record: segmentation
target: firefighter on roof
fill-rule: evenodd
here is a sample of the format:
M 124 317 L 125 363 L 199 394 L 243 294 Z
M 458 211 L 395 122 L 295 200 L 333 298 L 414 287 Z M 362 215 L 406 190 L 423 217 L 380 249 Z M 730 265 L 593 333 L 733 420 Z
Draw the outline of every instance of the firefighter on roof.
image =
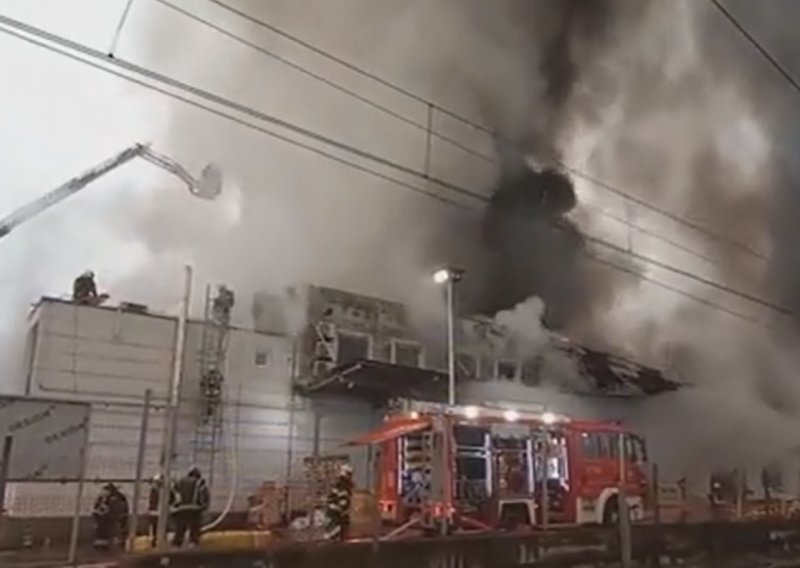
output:
M 199 545 L 203 514 L 209 508 L 210 496 L 207 485 L 198 468 L 194 467 L 189 472 L 186 477 L 182 478 L 175 484 L 174 491 L 175 500 L 173 506 L 173 516 L 175 527 L 174 546 L 181 548 L 188 532 L 190 545 Z
M 343 540 L 346 536 L 350 521 L 350 509 L 353 490 L 353 470 L 351 466 L 347 465 L 343 465 L 327 498 L 326 509 L 326 515 L 328 519 L 329 526 L 325 536 L 329 539 L 334 539 Z
M 95 280 L 95 274 L 90 270 L 88 270 L 75 279 L 73 285 L 73 300 L 75 303 L 86 304 L 90 304 L 97 301 L 98 295 Z

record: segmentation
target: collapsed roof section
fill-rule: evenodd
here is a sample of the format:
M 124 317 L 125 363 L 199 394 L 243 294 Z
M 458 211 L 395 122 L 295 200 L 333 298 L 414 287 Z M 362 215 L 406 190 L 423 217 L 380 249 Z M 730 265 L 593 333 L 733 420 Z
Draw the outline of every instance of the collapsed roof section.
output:
M 444 402 L 447 398 L 446 351 L 440 343 L 434 344 L 425 341 L 411 324 L 405 306 L 399 303 L 330 288 L 310 287 L 306 296 L 306 324 L 298 345 L 297 385 L 301 392 L 353 396 L 381 403 L 392 399 L 414 399 Z M 456 330 L 456 379 L 459 386 L 475 381 L 484 382 L 499 381 L 514 382 L 527 387 L 545 385 L 576 394 L 596 396 L 645 397 L 676 390 L 680 384 L 669 379 L 660 370 L 635 363 L 631 360 L 574 344 L 543 330 L 540 342 L 534 345 L 511 334 L 493 319 L 476 317 L 459 320 Z

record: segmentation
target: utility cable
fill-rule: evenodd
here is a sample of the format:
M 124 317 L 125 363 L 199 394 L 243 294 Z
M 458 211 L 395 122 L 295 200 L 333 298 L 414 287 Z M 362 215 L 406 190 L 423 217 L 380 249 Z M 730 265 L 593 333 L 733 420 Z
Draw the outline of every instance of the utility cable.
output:
M 474 209 L 459 202 L 425 189 L 325 151 L 321 149 L 298 141 L 277 132 L 242 119 L 232 114 L 226 113 L 207 105 L 113 69 L 107 65 L 96 63 L 69 52 L 54 47 L 48 44 L 5 28 L 0 28 L 1 32 L 32 44 L 54 52 L 86 65 L 105 72 L 168 97 L 257 131 L 284 142 L 324 157 L 357 170 L 436 200 L 451 205 L 470 211 Z M 86 54 L 97 58 L 97 53 L 109 64 L 123 64 L 126 68 L 128 64 L 119 58 L 109 59 L 98 52 L 90 53 L 94 51 L 86 47 L 90 51 Z M 0 24 L 10 25 L 7 18 L 0 14 Z M 61 38 L 64 42 L 64 46 L 70 49 L 69 40 Z M 56 40 L 47 39 L 56 43 L 62 43 Z
M 397 119 L 427 132 L 431 136 L 442 139 L 467 152 L 484 159 L 489 162 L 495 162 L 492 158 L 471 149 L 448 137 L 444 136 L 432 129 L 384 106 L 367 97 L 349 89 L 287 58 L 245 39 L 210 21 L 171 3 L 167 0 L 154 0 L 159 3 L 196 22 L 206 26 L 231 39 L 251 48 L 280 62 L 299 72 L 352 97 Z M 653 238 L 664 242 L 670 246 L 710 263 L 715 264 L 715 260 L 710 257 L 676 241 L 663 236 L 651 230 L 616 216 L 600 208 L 594 207 L 598 213 L 637 230 Z M 602 182 L 572 168 L 568 168 L 564 163 L 558 164 L 576 177 L 587 179 L 593 183 L 603 185 Z M 677 218 L 666 212 L 658 212 L 680 222 L 682 218 Z M 638 200 L 636 204 L 646 207 L 650 206 L 646 202 Z M 427 103 L 430 114 L 434 108 L 433 103 Z M 425 172 L 429 172 L 429 165 L 426 161 Z M 616 191 L 613 187 L 608 186 L 607 190 Z M 758 255 L 755 251 L 747 250 L 747 252 Z M 692 226 L 693 230 L 703 230 L 696 227 Z M 719 241 L 722 236 L 714 236 Z
M 126 4 L 123 10 L 121 17 L 114 34 L 112 40 L 108 53 L 108 57 L 114 57 L 121 35 L 134 0 L 127 0 Z
M 800 93 L 800 84 L 793 76 L 769 51 L 765 46 L 750 33 L 747 29 L 730 11 L 720 0 L 709 0 L 732 25 L 764 58 L 782 77 L 796 92 Z
M 591 261 L 605 266 L 647 282 L 669 292 L 686 298 L 716 310 L 720 311 L 749 323 L 763 325 L 756 318 L 725 306 L 716 302 L 686 291 L 676 286 L 671 285 L 618 263 L 613 262 L 609 260 L 587 252 L 586 257 Z
M 194 101 L 112 69 L 108 66 L 94 63 L 62 49 L 7 28 L 20 29 L 29 34 L 96 59 L 104 60 L 108 65 L 121 67 L 131 72 L 171 86 L 218 104 L 283 127 L 316 140 L 369 159 L 374 155 L 331 139 L 320 134 L 203 90 L 118 58 L 110 59 L 100 52 L 89 47 L 1 15 L 0 17 L 0 31 L 9 35 L 91 66 L 183 102 L 295 145 L 302 145 L 296 141 L 221 111 Z M 602 246 L 707 286 L 788 315 L 792 311 L 787 308 L 671 265 L 645 255 L 630 251 L 602 239 L 584 234 L 586 241 Z M 429 176 L 408 167 L 397 164 L 385 158 L 374 156 L 377 162 L 429 181 Z M 436 182 L 485 203 L 488 198 L 457 185 L 437 180 Z M 306 149 L 321 153 L 320 149 L 303 145 Z M 417 191 L 425 191 L 407 183 Z M 556 229 L 565 230 L 554 223 Z M 367 168 L 368 173 L 377 174 Z M 363 171 L 363 166 L 356 164 Z
M 188 18 L 209 28 L 237 42 L 276 60 L 300 73 L 324 84 L 390 116 L 423 132 L 429 132 L 431 136 L 446 142 L 471 155 L 493 164 L 495 159 L 429 127 L 387 107 L 359 93 L 325 77 L 275 52 L 263 47 L 229 31 L 223 27 L 171 3 L 166 0 L 154 0 L 157 2 L 183 15 Z
M 471 119 L 461 114 L 446 108 L 430 100 L 362 68 L 268 22 L 241 10 L 221 0 L 208 0 L 213 4 L 255 25 L 271 32 L 322 57 L 411 99 L 487 134 L 496 139 L 511 143 L 492 128 Z M 766 255 L 744 243 L 643 200 L 609 183 L 600 180 L 561 161 L 557 164 L 575 176 L 590 182 L 641 207 L 645 208 L 707 236 L 713 240 L 763 260 L 769 260 Z M 164 0 L 156 0 L 165 4 Z
M 186 92 L 215 104 L 268 123 L 345 152 L 405 174 L 424 179 L 466 197 L 483 202 L 487 200 L 486 196 L 475 190 L 469 189 L 425 173 L 373 153 L 322 134 L 246 105 L 136 64 L 119 58 L 110 58 L 100 51 L 5 16 L 0 16 L 0 23 L 67 48 L 97 60 L 105 61 L 109 66 L 115 66 L 178 90 Z

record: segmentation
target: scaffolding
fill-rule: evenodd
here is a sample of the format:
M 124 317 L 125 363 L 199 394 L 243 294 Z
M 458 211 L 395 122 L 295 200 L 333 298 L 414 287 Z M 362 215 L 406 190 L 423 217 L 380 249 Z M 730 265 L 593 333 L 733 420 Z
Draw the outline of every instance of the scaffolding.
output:
M 221 446 L 224 420 L 222 399 L 223 399 L 225 366 L 234 296 L 233 292 L 221 284 L 213 298 L 209 287 L 206 294 L 204 322 L 202 327 L 198 357 L 200 380 L 200 409 L 193 444 L 195 466 L 205 473 L 209 483 L 213 484 L 216 456 Z

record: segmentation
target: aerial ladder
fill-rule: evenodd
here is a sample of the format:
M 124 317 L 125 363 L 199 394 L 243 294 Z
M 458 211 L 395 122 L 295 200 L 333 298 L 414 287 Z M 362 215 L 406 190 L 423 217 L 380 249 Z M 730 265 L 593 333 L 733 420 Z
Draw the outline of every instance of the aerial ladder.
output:
M 222 284 L 218 289 L 216 296 L 212 297 L 210 290 L 206 295 L 206 302 L 204 322 L 202 327 L 198 357 L 200 380 L 199 410 L 193 443 L 194 465 L 204 471 L 209 482 L 213 484 L 216 456 L 221 446 L 224 420 L 223 407 L 223 397 L 226 366 L 225 364 L 229 337 L 232 309 L 234 305 L 234 293 Z
M 202 170 L 200 178 L 195 178 L 181 165 L 172 159 L 151 149 L 149 145 L 136 143 L 82 174 L 72 179 L 14 211 L 0 220 L 0 238 L 4 237 L 20 225 L 83 189 L 89 184 L 119 167 L 137 158 L 143 159 L 175 175 L 185 182 L 191 194 L 202 199 L 213 199 L 220 194 L 222 185 L 222 175 L 211 163 Z

